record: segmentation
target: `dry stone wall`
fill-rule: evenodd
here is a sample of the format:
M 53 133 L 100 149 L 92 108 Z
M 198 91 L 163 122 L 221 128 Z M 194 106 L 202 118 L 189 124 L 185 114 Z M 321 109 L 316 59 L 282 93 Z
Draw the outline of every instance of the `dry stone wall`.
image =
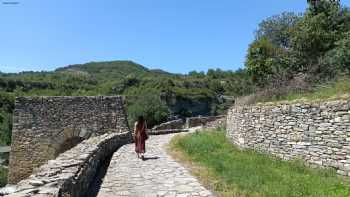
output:
M 205 126 L 207 123 L 215 121 L 219 119 L 221 119 L 225 117 L 226 116 L 210 116 L 204 117 L 200 116 L 198 117 L 191 117 L 186 119 L 185 128 L 188 128 L 200 126 Z
M 335 168 L 340 175 L 350 176 L 350 100 L 339 100 L 337 101 L 313 102 L 287 103 L 271 104 L 252 106 L 235 106 L 229 110 L 227 118 L 227 136 L 233 143 L 242 148 L 251 148 L 274 155 L 286 160 L 300 158 L 313 165 Z
M 160 130 L 165 130 L 178 129 L 182 129 L 184 126 L 184 121 L 181 119 L 177 119 L 179 120 L 174 120 L 160 124 L 161 125 L 156 125 L 156 126 L 151 129 L 155 131 Z
M 126 115 L 124 111 L 122 97 L 117 96 L 111 97 L 98 96 L 96 97 L 20 97 L 16 99 L 13 123 L 12 139 L 9 168 L 8 183 L 15 183 L 27 177 L 32 173 L 33 169 L 37 168 L 51 159 L 55 158 L 61 153 L 71 148 L 83 140 L 93 136 L 97 136 L 108 132 L 119 133 L 129 131 Z
M 222 128 L 226 126 L 226 118 L 227 120 L 226 116 L 224 116 L 222 117 L 217 119 L 213 121 L 207 122 L 204 126 L 205 129 L 213 129 Z
M 183 132 L 187 132 L 191 129 L 189 128 L 197 127 L 201 126 L 204 129 L 214 129 L 216 128 L 225 126 L 226 120 L 226 116 L 212 116 L 208 117 L 194 117 L 186 118 L 186 122 L 185 123 L 182 119 L 166 122 L 156 126 L 150 130 L 146 131 L 151 135 L 158 135 Z
M 62 197 L 77 197 L 84 196 L 92 184 L 96 175 L 97 171 L 106 158 L 112 155 L 118 148 L 127 143 L 131 142 L 130 132 L 118 133 L 106 134 L 90 138 L 84 141 L 73 148 L 61 154 L 55 159 L 49 161 L 34 172 L 30 177 L 19 182 L 13 192 L 4 196 L 9 197 Z

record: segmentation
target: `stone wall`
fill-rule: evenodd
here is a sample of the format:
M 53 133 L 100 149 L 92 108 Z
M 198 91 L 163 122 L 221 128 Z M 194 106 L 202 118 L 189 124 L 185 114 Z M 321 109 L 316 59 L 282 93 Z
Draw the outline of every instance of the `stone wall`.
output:
M 131 142 L 130 132 L 120 133 L 106 134 L 90 138 L 84 141 L 73 148 L 61 154 L 55 159 L 49 161 L 38 169 L 28 178 L 21 181 L 17 184 L 14 192 L 5 196 L 11 197 L 26 197 L 30 196 L 37 197 L 77 197 L 84 196 L 93 182 L 97 172 L 102 163 L 120 147 L 125 144 Z
M 123 101 L 121 97 L 104 97 L 20 97 L 16 99 L 13 123 L 12 139 L 9 168 L 8 183 L 16 183 L 30 175 L 33 169 L 37 168 L 49 160 L 55 158 L 61 153 L 73 147 L 78 143 L 91 136 L 95 136 L 109 132 L 121 133 L 129 130 L 125 113 L 123 107 Z
M 339 100 L 337 101 L 313 102 L 287 103 L 271 104 L 252 106 L 233 107 L 229 110 L 227 118 L 227 137 L 235 144 L 243 148 L 253 148 L 279 157 L 287 160 L 296 158 L 300 158 L 313 165 L 335 168 L 338 174 L 350 176 L 350 100 Z
M 166 122 L 156 126 L 150 130 L 146 131 L 151 135 L 157 135 L 168 134 L 173 133 L 188 132 L 190 128 L 197 127 L 201 127 L 204 129 L 214 129 L 226 125 L 226 116 L 212 116 L 208 117 L 191 117 L 186 119 L 186 124 L 182 119 Z
M 204 129 L 211 129 L 224 128 L 226 125 L 226 120 L 227 120 L 226 116 L 221 117 L 223 118 L 219 118 L 213 121 L 211 121 L 207 122 L 204 126 Z
M 204 126 L 208 123 L 224 117 L 226 116 L 212 116 L 204 117 L 200 116 L 198 117 L 191 117 L 186 119 L 185 128 L 188 128 L 200 126 Z
M 170 134 L 174 133 L 189 132 L 189 129 L 167 129 L 163 130 L 147 130 L 148 135 L 159 135 Z
M 167 130 L 178 129 L 182 129 L 184 126 L 184 121 L 181 119 L 177 120 L 175 120 L 163 123 L 152 128 L 152 130 L 156 131 L 159 130 Z

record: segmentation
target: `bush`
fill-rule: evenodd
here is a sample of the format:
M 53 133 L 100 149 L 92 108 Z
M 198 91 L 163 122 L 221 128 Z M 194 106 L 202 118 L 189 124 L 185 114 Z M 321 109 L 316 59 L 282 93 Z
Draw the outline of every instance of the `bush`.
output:
M 341 73 L 350 73 L 350 53 L 348 49 L 350 48 L 350 10 L 342 6 L 337 2 L 325 0 L 310 1 L 310 6 L 303 15 L 299 16 L 292 13 L 284 13 L 269 18 L 260 23 L 259 28 L 256 33 L 256 40 L 249 47 L 245 65 L 253 80 L 254 84 L 258 86 L 258 90 L 268 94 L 272 98 L 274 95 L 278 97 L 293 92 L 300 92 L 311 89 L 314 85 L 337 79 Z M 305 76 L 303 80 L 299 80 L 301 72 Z
M 335 48 L 330 51 L 326 54 L 326 61 L 328 65 L 331 65 L 337 69 L 337 70 L 350 72 L 350 32 L 346 32 L 343 36 L 343 39 L 340 40 L 335 43 Z
M 275 74 L 280 72 L 285 68 L 284 61 L 284 53 L 283 49 L 278 47 L 271 42 L 266 38 L 261 38 L 261 39 L 254 41 L 249 47 L 246 62 L 245 64 L 248 71 L 253 78 L 253 80 L 257 85 L 262 86 L 268 83 Z
M 168 117 L 169 116 L 169 112 L 168 108 L 160 99 L 159 94 L 156 93 L 140 91 L 140 95 L 129 96 L 130 101 L 128 103 L 127 109 L 129 121 L 130 126 L 133 126 L 133 124 L 137 119 L 137 117 L 141 115 L 144 116 L 147 122 L 149 128 L 153 127 L 155 125 L 165 121 Z
M 7 182 L 7 177 L 8 171 L 7 169 L 0 166 L 0 187 L 2 187 L 6 186 Z
M 301 17 L 291 12 L 283 12 L 282 14 L 270 17 L 260 23 L 259 26 L 258 30 L 256 32 L 256 40 L 259 40 L 265 38 L 275 45 L 286 49 L 290 47 L 291 35 L 292 35 L 294 31 L 295 25 L 300 18 Z

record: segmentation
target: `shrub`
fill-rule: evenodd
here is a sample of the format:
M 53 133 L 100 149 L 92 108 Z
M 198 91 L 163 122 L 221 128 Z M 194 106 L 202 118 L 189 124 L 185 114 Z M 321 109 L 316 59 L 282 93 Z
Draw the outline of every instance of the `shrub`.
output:
M 343 39 L 340 40 L 335 43 L 335 48 L 328 52 L 326 56 L 326 60 L 327 64 L 331 65 L 337 69 L 337 70 L 344 71 L 344 70 L 348 72 L 350 71 L 350 32 L 346 32 L 343 36 Z
M 127 109 L 129 121 L 130 126 L 133 126 L 133 124 L 137 119 L 137 117 L 141 115 L 144 116 L 147 121 L 148 127 L 151 127 L 164 121 L 168 118 L 169 114 L 169 112 L 168 108 L 160 99 L 159 94 L 156 93 L 140 91 L 140 94 L 129 97 L 131 101 L 132 102 L 129 101 Z
M 0 187 L 4 187 L 7 183 L 7 178 L 8 170 L 5 168 L 0 166 Z

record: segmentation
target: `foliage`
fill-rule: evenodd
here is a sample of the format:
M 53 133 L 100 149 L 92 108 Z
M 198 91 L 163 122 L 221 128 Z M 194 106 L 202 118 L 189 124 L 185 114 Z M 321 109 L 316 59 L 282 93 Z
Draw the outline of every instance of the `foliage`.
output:
M 315 87 L 313 91 L 307 92 L 290 92 L 284 95 L 270 97 L 266 97 L 260 96 L 257 100 L 257 102 L 262 102 L 271 101 L 273 102 L 286 100 L 289 101 L 300 99 L 311 100 L 317 100 L 334 99 L 341 98 L 345 97 L 345 98 L 349 97 L 350 93 L 350 77 L 346 75 L 346 77 L 340 79 L 336 81 L 333 81 L 327 84 L 323 84 Z
M 256 32 L 256 38 L 249 47 L 245 65 L 254 82 L 258 87 L 260 91 L 275 89 L 276 94 L 280 94 L 282 90 L 295 90 L 299 87 L 294 83 L 296 77 L 302 73 L 306 75 L 304 83 L 311 87 L 311 86 L 334 80 L 345 73 L 349 73 L 349 54 L 348 50 L 349 46 L 350 12 L 349 8 L 342 6 L 338 1 L 320 0 L 310 2 L 310 6 L 303 15 L 298 15 L 291 13 L 283 13 L 279 15 L 268 18 L 260 23 L 259 28 Z M 300 87 L 300 91 L 304 91 L 305 87 Z M 289 94 L 289 91 L 282 91 L 285 94 Z
M 204 78 L 206 76 L 204 72 L 202 71 L 203 72 L 191 71 L 187 74 L 191 77 L 202 78 Z
M 330 6 L 339 6 L 340 4 L 340 0 L 307 0 L 307 1 L 309 4 L 310 5 L 309 10 L 312 14 L 317 14 L 322 13 L 326 11 L 327 11 Z
M 161 122 L 163 122 L 167 119 L 169 115 L 169 111 L 165 103 L 162 102 L 157 94 L 153 92 L 149 92 L 149 90 L 143 90 L 145 91 L 140 91 L 138 95 L 129 96 L 127 102 L 129 103 L 127 108 L 129 121 L 129 125 L 131 126 L 135 125 L 133 123 L 136 121 L 138 116 L 144 116 L 147 121 L 148 127 L 152 127 L 157 124 Z
M 335 47 L 326 54 L 326 60 L 328 65 L 331 65 L 341 71 L 346 71 L 348 74 L 350 70 L 350 31 L 343 34 L 343 39 L 340 40 L 335 43 Z
M 329 50 L 333 48 L 335 43 L 339 39 L 342 34 L 344 24 L 345 25 L 350 25 L 345 23 L 346 18 L 350 19 L 346 16 L 348 13 L 343 11 L 341 7 L 337 5 L 334 4 L 324 7 L 323 11 L 316 14 L 309 10 L 305 13 L 304 17 L 298 22 L 296 26 L 296 30 L 292 37 L 292 45 L 293 51 L 295 51 L 299 60 L 299 63 L 305 67 L 300 69 L 303 71 L 310 69 L 309 67 L 317 63 L 318 58 L 322 56 Z
M 251 150 L 241 150 L 231 144 L 227 139 L 224 131 L 212 132 L 203 132 L 187 135 L 181 138 L 176 138 L 171 143 L 171 147 L 176 150 L 183 152 L 193 164 L 201 166 L 209 171 L 209 180 L 216 180 L 213 184 L 212 189 L 222 196 L 274 196 L 278 197 L 285 196 L 313 196 L 317 197 L 322 196 L 339 196 L 344 197 L 350 195 L 350 183 L 337 177 L 335 171 L 322 169 L 312 169 L 305 166 L 299 161 L 283 161 L 279 159 L 265 155 L 257 153 Z
M 5 168 L 0 166 L 0 187 L 4 187 L 7 183 L 7 176 L 8 170 Z
M 11 141 L 12 119 L 12 114 L 14 106 L 14 99 L 13 95 L 5 93 L 0 92 L 0 139 L 0 143 L 2 144 L 9 145 Z
M 272 43 L 266 38 L 262 38 L 255 41 L 250 45 L 247 56 L 246 67 L 248 71 L 253 78 L 253 80 L 257 85 L 262 86 L 268 82 L 271 78 L 273 76 L 277 73 L 284 69 L 285 65 L 285 54 L 284 49 L 278 47 Z
M 256 40 L 259 40 L 264 38 L 268 39 L 271 43 L 277 46 L 282 48 L 286 48 L 286 49 L 290 47 L 290 42 L 291 36 L 293 33 L 295 26 L 295 25 L 300 18 L 299 16 L 291 12 L 283 12 L 282 14 L 273 16 L 268 18 L 260 23 L 259 26 L 258 30 L 256 32 Z
M 122 95 L 126 97 L 127 101 L 126 105 L 130 122 L 133 122 L 139 114 L 145 115 L 150 126 L 158 124 L 172 116 L 213 115 L 224 112 L 229 106 L 224 104 L 226 101 L 216 99 L 221 95 L 237 96 L 249 93 L 253 90 L 253 86 L 247 73 L 241 70 L 236 72 L 230 71 L 223 71 L 219 69 L 209 71 L 208 74 L 203 72 L 192 72 L 188 75 L 171 74 L 160 70 L 150 70 L 138 64 L 128 61 L 114 61 L 110 62 L 95 62 L 77 65 L 72 65 L 58 69 L 52 72 L 23 72 L 15 74 L 0 73 L 0 126 L 1 132 L 0 144 L 10 144 L 12 121 L 12 113 L 14 106 L 14 97 L 19 96 L 83 96 L 106 95 Z M 209 107 L 203 111 L 196 110 L 197 105 L 208 105 Z M 182 106 L 184 103 L 190 105 Z

